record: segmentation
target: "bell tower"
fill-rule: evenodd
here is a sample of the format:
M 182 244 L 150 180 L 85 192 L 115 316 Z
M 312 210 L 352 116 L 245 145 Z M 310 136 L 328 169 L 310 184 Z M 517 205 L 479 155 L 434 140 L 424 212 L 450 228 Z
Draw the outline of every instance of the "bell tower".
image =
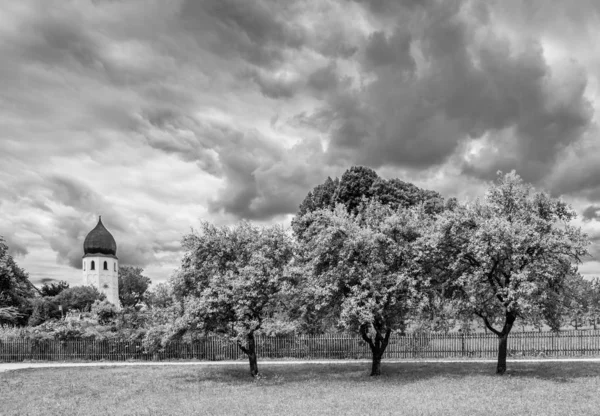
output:
M 108 301 L 112 303 L 118 308 L 120 308 L 118 285 L 118 259 L 116 255 L 117 246 L 115 240 L 108 230 L 104 227 L 100 216 L 96 227 L 88 233 L 83 243 L 84 254 L 82 259 L 83 279 L 83 285 L 94 285 L 100 292 L 105 294 Z

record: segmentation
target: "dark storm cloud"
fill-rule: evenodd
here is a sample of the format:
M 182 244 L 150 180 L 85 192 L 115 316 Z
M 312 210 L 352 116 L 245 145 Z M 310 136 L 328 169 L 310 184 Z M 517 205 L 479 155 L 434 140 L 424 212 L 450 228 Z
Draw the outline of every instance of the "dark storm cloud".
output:
M 114 228 L 120 231 L 127 229 L 128 224 L 127 220 L 121 217 L 110 202 L 92 189 L 84 183 L 65 176 L 54 175 L 47 178 L 47 186 L 52 192 L 53 200 L 73 208 L 87 217 L 91 216 L 104 215 L 111 218 Z
M 83 252 L 83 243 L 88 233 L 95 227 L 97 220 L 92 217 L 79 214 L 75 215 L 55 217 L 55 232 L 48 239 L 51 249 L 57 253 L 57 261 L 61 264 L 65 264 L 77 269 L 81 268 Z M 152 263 L 156 263 L 156 251 L 152 249 L 148 242 L 143 240 L 141 235 L 135 235 L 138 230 L 130 225 L 126 232 L 119 230 L 113 223 L 113 217 L 104 216 L 103 223 L 108 230 L 113 236 L 117 242 L 117 255 L 120 264 L 125 265 L 145 266 Z
M 411 34 L 399 28 L 394 32 L 393 38 L 388 39 L 383 31 L 379 31 L 375 32 L 370 35 L 365 48 L 365 61 L 367 68 L 376 68 L 380 66 L 393 65 L 397 71 L 407 70 L 412 72 L 415 67 L 415 61 L 410 52 Z
M 47 237 L 50 247 L 57 254 L 57 262 L 60 264 L 66 264 L 74 268 L 80 268 L 83 254 L 83 242 L 86 235 L 95 225 L 90 226 L 91 221 L 85 222 L 80 215 L 69 215 L 67 216 L 54 216 L 55 232 Z
M 312 94 L 320 98 L 326 94 L 337 89 L 341 83 L 348 84 L 348 79 L 340 76 L 338 72 L 336 63 L 333 61 L 328 64 L 318 68 L 306 74 L 288 74 L 274 73 L 267 71 L 260 71 L 252 69 L 243 72 L 242 77 L 251 79 L 257 85 L 264 96 L 273 99 L 288 99 L 300 94 Z
M 268 66 L 284 59 L 284 53 L 287 48 L 297 49 L 303 44 L 305 34 L 301 27 L 293 19 L 292 10 L 283 2 L 268 0 L 247 1 L 235 0 L 208 0 L 204 1 L 186 0 L 181 9 L 181 14 L 185 27 L 196 34 L 198 42 L 207 42 L 212 51 L 220 55 L 228 57 L 235 57 L 240 56 L 244 59 L 259 66 Z
M 517 44 L 488 28 L 489 10 L 471 7 L 467 2 L 423 2 L 416 8 L 405 3 L 390 37 L 381 31 L 372 32 L 365 44 L 363 67 L 376 78 L 364 88 L 353 92 L 339 88 L 327 98 L 325 107 L 303 118 L 306 122 L 315 121 L 314 126 L 331 134 L 331 145 L 328 151 L 330 158 L 339 162 L 368 164 L 376 167 L 390 165 L 424 168 L 443 163 L 458 150 L 465 140 L 481 141 L 483 146 L 478 155 L 465 162 L 463 168 L 466 173 L 488 179 L 498 170 L 517 169 L 527 181 L 538 181 L 550 172 L 558 154 L 568 145 L 577 141 L 591 124 L 593 111 L 584 94 L 587 82 L 586 74 L 575 65 L 568 79 L 559 79 L 545 60 L 539 40 L 526 38 Z M 378 11 L 388 7 L 386 2 L 371 2 L 371 7 Z
M 334 61 L 327 65 L 317 69 L 308 76 L 307 84 L 309 88 L 319 93 L 325 93 L 336 90 L 341 84 L 348 82 L 348 79 L 344 79 L 338 74 L 336 62 Z
M 404 6 L 405 3 L 412 3 L 415 1 L 395 0 L 355 0 L 357 3 L 365 5 L 369 11 L 378 15 L 387 14 L 397 11 L 399 7 Z M 425 3 L 425 1 L 422 2 Z
M 140 124 L 140 132 L 151 147 L 158 149 L 167 153 L 176 155 L 186 162 L 194 162 L 203 170 L 213 175 L 220 176 L 222 172 L 217 159 L 211 148 L 215 143 L 210 138 L 210 136 L 200 136 L 196 134 L 195 129 L 196 124 L 194 120 L 186 115 L 169 110 L 159 110 L 153 109 L 142 112 L 142 115 L 154 129 Z
M 274 216 L 294 212 L 309 187 L 321 170 L 311 168 L 306 163 L 307 159 L 319 160 L 322 153 L 318 144 L 303 143 L 290 149 L 286 149 L 279 144 L 271 141 L 255 130 L 241 130 L 230 127 L 220 122 L 202 122 L 189 118 L 170 117 L 169 125 L 173 127 L 173 131 L 185 131 L 186 135 L 164 134 L 160 131 L 147 130 L 145 136 L 149 145 L 157 149 L 178 155 L 184 160 L 196 163 L 213 174 L 223 179 L 224 185 L 209 202 L 209 210 L 214 213 L 220 212 L 234 215 L 241 218 L 265 220 Z
M 7 233 L 7 230 L 2 230 L 0 233 L 0 237 L 4 238 L 5 241 L 8 247 L 8 251 L 11 256 L 15 257 L 19 257 L 26 256 L 29 252 L 29 251 L 25 243 L 14 234 L 12 233 Z
M 99 52 L 99 45 L 80 23 L 75 20 L 76 16 L 72 14 L 62 14 L 50 11 L 47 15 L 38 15 L 28 26 L 27 35 L 22 38 L 21 44 L 23 52 L 29 59 L 41 62 L 49 66 L 66 65 L 83 69 L 95 69 L 102 65 Z
M 590 205 L 584 210 L 582 214 L 584 221 L 587 221 L 596 220 L 600 219 L 600 206 L 592 205 Z
M 99 12 L 111 13 L 111 9 L 101 9 L 111 4 L 99 3 L 96 8 L 85 3 L 79 6 L 59 1 L 48 0 L 40 3 L 20 22 L 19 29 L 9 36 L 8 42 L 0 47 L 3 52 L 15 55 L 21 65 L 14 77 L 23 78 L 23 64 L 36 65 L 48 72 L 49 78 L 57 72 L 68 73 L 72 79 L 81 78 L 116 86 L 127 86 L 153 84 L 160 78 L 177 70 L 177 66 L 188 62 L 187 51 L 182 51 L 187 45 L 186 40 L 177 40 L 178 31 L 167 37 L 161 32 L 172 18 L 172 9 L 177 7 L 178 1 L 170 2 L 171 6 L 160 5 L 153 1 L 141 3 L 134 1 L 121 4 L 123 11 L 113 8 L 112 13 L 123 13 L 122 19 L 128 19 L 135 4 L 145 9 L 137 11 L 137 19 L 148 19 L 144 26 L 138 21 L 132 20 L 125 26 L 116 19 L 98 21 Z M 55 79 L 46 83 L 61 81 Z
M 546 187 L 551 190 L 554 195 L 568 195 L 577 197 L 595 205 L 600 201 L 600 164 L 598 163 L 600 152 L 600 143 L 598 140 L 598 130 L 597 125 L 593 125 L 588 130 L 581 141 L 571 146 L 563 152 L 559 161 L 554 167 L 552 174 L 546 180 Z
M 300 86 L 299 80 L 287 79 L 267 74 L 261 73 L 255 70 L 249 70 L 246 75 L 251 79 L 259 86 L 260 90 L 264 96 L 275 99 L 284 98 L 289 98 L 295 95 Z
M 303 160 L 312 156 L 315 160 L 320 158 L 320 149 L 303 145 L 286 150 L 269 151 L 264 148 L 243 148 L 247 151 L 237 152 L 232 149 L 222 153 L 221 160 L 224 167 L 226 186 L 219 191 L 217 197 L 210 202 L 209 209 L 214 212 L 223 212 L 232 214 L 242 218 L 262 220 L 271 218 L 278 215 L 295 213 L 310 186 L 321 173 L 321 169 L 312 169 Z
M 117 241 L 117 255 L 121 264 L 144 266 L 157 261 L 156 254 L 161 252 L 164 245 L 169 251 L 173 251 L 172 243 L 163 241 L 163 236 L 154 236 L 150 241 L 146 237 L 147 229 L 138 226 L 119 211 L 109 199 L 101 195 L 82 182 L 60 176 L 50 176 L 47 185 L 52 191 L 53 201 L 74 209 L 76 213 L 60 215 L 56 213 L 53 217 L 54 231 L 46 237 L 52 250 L 57 253 L 57 260 L 74 268 L 80 268 L 83 251 L 83 243 L 86 236 L 95 226 L 98 220 L 98 215 L 103 215 L 103 223 Z

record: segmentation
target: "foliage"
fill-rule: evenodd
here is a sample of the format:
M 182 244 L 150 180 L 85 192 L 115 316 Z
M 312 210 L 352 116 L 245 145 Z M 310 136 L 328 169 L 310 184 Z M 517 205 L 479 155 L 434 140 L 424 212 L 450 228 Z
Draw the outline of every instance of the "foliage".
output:
M 232 228 L 214 226 L 204 221 L 200 233 L 185 235 L 183 245 L 186 251 L 183 258 L 180 272 L 172 280 L 175 295 L 184 303 L 183 317 L 178 320 L 178 328 L 182 331 L 196 328 L 202 331 L 218 333 L 226 335 L 236 342 L 242 351 L 249 356 L 252 376 L 257 375 L 254 333 L 275 317 L 283 308 L 283 294 L 286 290 L 287 279 L 284 272 L 293 255 L 293 245 L 290 236 L 280 227 L 258 227 L 244 221 Z
M 75 309 L 65 313 L 62 319 L 57 305 L 51 298 L 37 298 L 35 303 L 54 305 L 53 314 L 32 326 L 15 328 L 5 325 L 1 327 L 0 336 L 12 336 L 35 340 L 53 339 L 70 340 L 84 339 L 107 340 L 142 340 L 152 328 L 161 328 L 165 335 L 172 333 L 172 325 L 181 314 L 181 308 L 179 304 L 174 304 L 167 308 L 156 307 L 146 310 L 138 310 L 133 307 L 123 308 L 117 311 L 114 305 L 105 300 L 101 301 L 97 300 L 93 303 L 90 312 L 80 312 Z
M 116 318 L 117 314 L 117 307 L 105 299 L 101 301 L 99 300 L 94 301 L 91 307 L 91 312 L 92 316 L 96 318 L 101 325 L 105 325 L 111 322 Z
M 40 294 L 44 297 L 52 297 L 57 295 L 64 290 L 69 288 L 69 284 L 65 281 L 58 281 L 60 282 L 44 283 L 40 290 Z
M 452 289 L 452 299 L 459 311 L 479 316 L 488 328 L 500 338 L 498 373 L 505 372 L 506 340 L 516 318 L 533 319 L 553 307 L 562 297 L 567 276 L 575 272 L 572 263 L 578 263 L 587 252 L 588 238 L 577 228 L 568 224 L 576 215 L 565 203 L 542 192 L 534 192 L 530 186 L 524 184 L 515 172 L 499 176 L 498 182 L 490 187 L 483 201 L 479 201 L 441 213 L 422 241 L 422 249 L 425 254 L 420 261 L 423 273 L 446 278 L 441 285 L 444 289 Z M 493 325 L 501 325 L 499 330 Z
M 64 312 L 75 310 L 82 311 L 89 311 L 93 303 L 97 300 L 103 300 L 107 297 L 100 292 L 93 286 L 75 286 L 64 290 L 54 297 L 54 302 L 59 305 L 62 305 Z
M 322 209 L 332 209 L 335 204 L 334 195 L 339 185 L 339 179 L 332 180 L 329 176 L 324 183 L 316 186 L 312 191 L 310 191 L 301 204 L 298 211 L 297 215 L 302 216 L 307 213 Z
M 588 300 L 589 308 L 589 318 L 592 325 L 594 329 L 597 329 L 598 320 L 600 319 L 600 278 L 596 277 L 591 280 L 590 284 L 590 288 Z
M 379 178 L 376 172 L 369 168 L 361 166 L 353 166 L 344 173 L 340 180 L 333 199 L 335 204 L 343 204 L 346 209 L 351 213 L 357 213 L 363 198 L 370 199 L 373 195 L 372 185 Z
M 29 304 L 29 300 L 35 296 L 35 288 L 29 280 L 27 273 L 18 266 L 8 251 L 8 247 L 5 243 L 3 238 L 0 235 L 0 308 L 7 308 L 3 314 L 4 318 L 0 317 L 0 323 L 13 323 L 21 325 L 26 323 L 31 310 Z
M 333 210 L 336 204 L 341 204 L 351 213 L 356 214 L 359 210 L 364 201 L 376 200 L 383 205 L 388 206 L 393 210 L 404 209 L 415 206 L 422 206 L 425 212 L 431 214 L 437 213 L 456 204 L 456 200 L 451 199 L 444 204 L 443 199 L 439 193 L 419 188 L 412 184 L 396 179 L 387 180 L 379 177 L 372 169 L 360 166 L 353 166 L 343 174 L 341 180 L 328 178 L 324 183 L 315 187 L 305 198 L 301 204 L 296 216 L 292 221 L 292 226 L 296 236 L 302 238 L 304 231 L 310 226 L 309 219 L 306 214 L 323 209 Z
M 145 292 L 144 298 L 144 302 L 148 307 L 153 308 L 165 308 L 171 306 L 173 303 L 173 289 L 171 285 L 167 282 L 168 283 L 160 283 L 152 287 Z
M 143 269 L 139 267 L 127 266 L 119 266 L 118 278 L 119 290 L 119 299 L 123 307 L 134 306 L 142 302 L 144 298 L 144 294 L 148 288 L 151 282 L 150 278 L 142 275 Z
M 576 329 L 591 325 L 596 329 L 598 316 L 600 311 L 600 280 L 596 278 L 589 280 L 584 278 L 578 274 L 572 274 L 567 277 L 564 289 L 561 294 L 561 297 L 549 311 L 553 313 L 558 317 L 555 318 L 556 324 L 552 329 L 556 330 L 561 327 L 567 326 L 571 326 Z
M 370 193 L 374 199 L 394 210 L 411 207 L 419 205 L 423 205 L 424 211 L 430 214 L 434 214 L 443 210 L 444 204 L 443 199 L 439 193 L 419 188 L 413 184 L 395 178 L 388 180 L 379 178 L 371 185 Z
M 0 325 L 5 324 L 12 324 L 16 322 L 21 318 L 21 314 L 19 311 L 19 309 L 13 306 L 7 307 L 0 307 Z
M 35 326 L 39 325 L 48 320 L 52 319 L 56 319 L 61 316 L 61 312 L 59 311 L 58 304 L 53 298 L 44 297 L 40 298 L 36 298 L 31 301 L 33 309 L 31 316 L 29 317 L 28 324 L 30 326 Z
M 0 338 L 27 338 L 29 327 L 18 326 L 11 324 L 0 324 Z
M 338 205 L 334 211 L 321 210 L 308 214 L 310 226 L 305 232 L 298 260 L 298 273 L 306 277 L 305 285 L 299 288 L 307 294 L 302 300 L 304 304 L 302 314 L 305 318 L 336 321 L 343 329 L 358 331 L 371 348 L 373 355 L 373 366 L 372 375 L 379 375 L 379 364 L 392 330 L 403 329 L 406 317 L 420 308 L 423 297 L 419 291 L 427 288 L 426 279 L 419 281 L 415 278 L 411 261 L 416 254 L 411 245 L 419 236 L 420 223 L 427 220 L 423 212 L 416 210 L 396 211 L 378 202 L 371 202 L 357 215 L 348 212 L 343 205 Z

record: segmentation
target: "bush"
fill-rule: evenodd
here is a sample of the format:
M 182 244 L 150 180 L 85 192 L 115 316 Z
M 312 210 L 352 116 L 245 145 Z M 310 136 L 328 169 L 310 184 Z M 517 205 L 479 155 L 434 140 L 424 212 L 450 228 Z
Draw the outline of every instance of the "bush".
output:
M 82 311 L 90 311 L 93 303 L 97 300 L 103 300 L 107 297 L 100 292 L 93 286 L 76 286 L 64 290 L 54 297 L 54 300 L 57 304 L 62 305 L 64 312 L 75 310 Z
M 160 283 L 150 289 L 146 291 L 144 295 L 144 301 L 148 307 L 153 308 L 166 308 L 173 305 L 173 289 L 169 283 Z
M 91 305 L 91 312 L 92 316 L 96 318 L 99 324 L 104 325 L 112 322 L 116 317 L 118 312 L 115 306 L 111 303 L 106 300 L 101 301 L 97 300 Z
M 16 307 L 11 306 L 7 307 L 0 307 L 0 325 L 5 324 L 13 324 L 17 322 L 22 315 Z
M 59 310 L 58 305 L 52 298 L 36 298 L 31 301 L 31 303 L 33 310 L 31 316 L 29 317 L 28 324 L 30 326 L 37 326 L 49 320 L 54 319 L 60 318 L 61 314 Z

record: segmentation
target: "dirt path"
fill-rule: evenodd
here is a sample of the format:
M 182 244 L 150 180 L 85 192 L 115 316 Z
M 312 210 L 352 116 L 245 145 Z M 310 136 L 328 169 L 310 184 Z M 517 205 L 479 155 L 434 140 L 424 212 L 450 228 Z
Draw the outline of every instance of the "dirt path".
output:
M 107 367 L 130 366 L 208 366 L 240 365 L 245 366 L 249 365 L 246 360 L 241 361 L 201 361 L 155 362 L 84 362 L 80 363 L 66 362 L 46 362 L 24 363 L 0 363 L 0 373 L 8 371 L 32 368 L 75 367 Z M 290 365 L 317 364 L 330 365 L 358 363 L 370 363 L 370 360 L 363 359 L 363 360 L 295 360 L 278 361 L 272 360 L 259 361 L 259 365 Z M 455 359 L 437 359 L 427 360 L 409 359 L 397 360 L 385 360 L 384 363 L 451 363 L 462 362 L 467 363 L 471 362 L 482 363 L 496 363 L 496 359 L 471 359 L 467 360 Z M 525 359 L 507 360 L 512 363 L 519 362 L 600 362 L 600 358 L 547 358 L 545 359 Z

